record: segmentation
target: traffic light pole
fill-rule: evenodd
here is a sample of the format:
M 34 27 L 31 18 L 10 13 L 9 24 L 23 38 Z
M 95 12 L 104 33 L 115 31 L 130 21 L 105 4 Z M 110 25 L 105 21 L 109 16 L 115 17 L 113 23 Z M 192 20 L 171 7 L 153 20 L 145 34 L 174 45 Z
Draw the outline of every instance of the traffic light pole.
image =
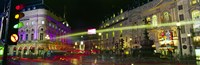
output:
M 1 35 L 4 35 L 4 37 L 2 37 L 3 39 L 1 39 L 3 42 L 4 43 L 4 50 L 3 50 L 4 52 L 3 52 L 3 60 L 2 60 L 2 65 L 8 65 L 7 62 L 8 61 L 7 56 L 8 56 L 7 54 L 8 54 L 8 44 L 7 44 L 7 40 L 6 39 L 7 39 L 7 33 L 6 32 L 8 32 L 8 27 L 10 27 L 8 26 L 8 23 L 9 22 L 8 19 L 6 19 L 6 18 L 9 18 L 10 17 L 10 7 L 11 7 L 11 0 L 8 1 L 8 4 L 6 4 L 7 2 L 6 0 L 3 1 L 5 2 L 4 8 L 5 9 L 4 12 L 8 12 L 8 14 L 6 14 L 5 19 L 6 21 L 5 22 L 6 22 L 6 29 L 4 30 L 5 33 Z M 9 9 L 7 9 L 8 7 Z M 5 25 L 3 25 L 4 27 Z M 7 6 L 6 6 L 7 5 Z
M 7 53 L 8 49 L 8 44 L 5 43 L 4 48 L 3 58 L 2 65 L 8 65 L 7 62 L 8 61 L 7 58 L 8 54 L 7 56 L 8 51 Z

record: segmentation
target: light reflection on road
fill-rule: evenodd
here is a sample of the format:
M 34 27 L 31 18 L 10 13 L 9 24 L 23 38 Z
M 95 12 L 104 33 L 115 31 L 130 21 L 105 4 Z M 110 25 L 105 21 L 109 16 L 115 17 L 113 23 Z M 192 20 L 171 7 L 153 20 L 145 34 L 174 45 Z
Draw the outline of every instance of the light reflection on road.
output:
M 71 59 L 71 63 L 74 65 L 79 65 L 77 64 L 81 62 L 78 62 L 78 59 L 77 59 Z
M 80 56 L 75 58 L 70 58 L 66 61 L 67 60 L 51 60 L 35 61 L 27 61 L 23 60 L 25 61 L 20 61 L 20 65 L 172 65 L 169 63 L 164 63 L 166 62 L 162 63 L 152 63 L 154 64 L 148 63 L 137 63 L 135 64 L 133 60 L 131 60 L 132 58 L 129 59 L 121 57 L 117 57 L 103 56 L 83 56 L 85 57 Z M 200 65 L 200 61 L 196 61 L 196 64 L 197 65 Z M 181 63 L 181 65 L 186 65 L 182 63 Z M 188 64 L 191 65 L 195 65 L 195 64 Z M 15 65 L 14 63 L 13 65 Z M 176 63 L 175 65 L 177 65 Z

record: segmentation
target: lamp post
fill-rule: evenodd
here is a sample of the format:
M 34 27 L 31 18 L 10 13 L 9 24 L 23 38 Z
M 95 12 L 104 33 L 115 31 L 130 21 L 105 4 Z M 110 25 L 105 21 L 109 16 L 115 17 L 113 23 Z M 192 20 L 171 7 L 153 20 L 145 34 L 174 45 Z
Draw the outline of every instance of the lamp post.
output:
M 191 34 L 187 34 L 189 41 L 189 49 L 190 55 L 192 55 L 192 51 L 191 40 Z
M 180 23 L 179 22 L 175 25 L 177 25 L 178 33 L 178 38 L 180 51 L 181 52 L 179 52 L 181 59 L 183 55 L 181 54 L 183 54 L 182 51 L 182 45 L 181 40 L 181 36 L 180 29 L 181 31 L 180 27 Z

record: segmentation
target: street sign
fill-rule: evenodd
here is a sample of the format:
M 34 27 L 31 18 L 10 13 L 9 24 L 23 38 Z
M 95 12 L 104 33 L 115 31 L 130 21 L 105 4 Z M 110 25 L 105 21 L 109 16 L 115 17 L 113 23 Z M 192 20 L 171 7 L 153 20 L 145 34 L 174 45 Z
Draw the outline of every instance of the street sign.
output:
M 96 29 L 92 28 L 94 29 L 88 29 L 88 34 L 96 34 Z
M 17 34 L 13 34 L 10 36 L 11 42 L 15 42 L 14 43 L 18 41 L 19 38 Z

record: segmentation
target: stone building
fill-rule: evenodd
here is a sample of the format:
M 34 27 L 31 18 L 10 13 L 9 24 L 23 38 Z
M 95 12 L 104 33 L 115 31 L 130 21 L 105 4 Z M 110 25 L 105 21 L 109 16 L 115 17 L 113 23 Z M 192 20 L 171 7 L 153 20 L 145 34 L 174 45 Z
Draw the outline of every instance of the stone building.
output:
M 17 56 L 21 56 L 26 57 L 32 55 L 36 55 L 41 56 L 49 50 L 65 50 L 70 48 L 71 47 L 67 44 L 70 44 L 71 42 L 70 38 L 55 38 L 57 37 L 68 34 L 71 32 L 71 28 L 66 20 L 67 19 L 61 18 L 63 17 L 57 16 L 54 12 L 53 14 L 53 10 L 49 9 L 49 7 L 48 7 L 42 3 L 33 3 L 30 5 L 26 5 L 26 6 L 22 11 L 25 15 L 21 20 L 20 18 L 20 22 L 23 22 L 24 26 L 18 30 L 19 40 L 17 45 L 15 45 L 9 46 L 9 55 Z
M 144 38 L 143 36 L 144 28 L 148 28 L 149 36 L 151 40 L 154 40 L 154 45 L 151 47 L 154 47 L 156 53 L 160 53 L 164 55 L 168 55 L 169 54 L 168 50 L 173 52 L 173 54 L 178 54 L 182 53 L 182 55 L 195 55 L 195 50 L 194 52 L 195 46 L 193 45 L 194 41 L 198 46 L 199 38 L 199 24 L 197 23 L 193 24 L 194 21 L 198 20 L 199 16 L 199 0 L 154 0 L 146 3 L 140 6 L 133 8 L 134 9 L 124 11 L 117 15 L 114 14 L 112 17 L 107 20 L 103 21 L 101 27 L 100 25 L 100 29 L 117 29 L 117 31 L 102 32 L 102 34 L 100 38 L 101 44 L 101 48 L 106 49 L 115 49 L 115 43 L 121 43 L 120 38 L 124 40 L 123 44 L 123 48 L 133 49 L 136 48 L 141 48 L 140 44 Z M 147 27 L 142 27 L 145 23 L 145 21 L 149 23 Z M 120 28 L 121 27 L 133 27 L 129 29 Z M 185 24 L 185 23 L 189 23 L 190 24 Z M 176 24 L 180 24 L 180 26 L 178 25 Z

